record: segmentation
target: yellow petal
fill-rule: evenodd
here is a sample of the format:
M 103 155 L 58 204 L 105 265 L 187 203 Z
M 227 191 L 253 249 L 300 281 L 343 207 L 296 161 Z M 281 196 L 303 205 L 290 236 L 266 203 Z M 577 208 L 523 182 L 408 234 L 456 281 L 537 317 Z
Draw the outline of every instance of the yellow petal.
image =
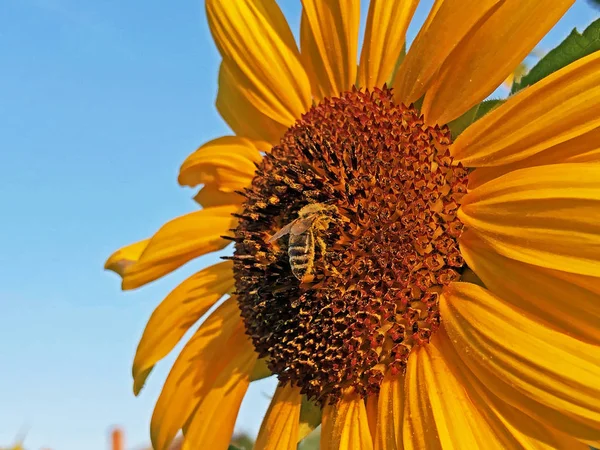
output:
M 396 101 L 406 104 L 413 103 L 424 95 L 440 69 L 449 57 L 452 51 L 465 37 L 472 29 L 501 4 L 503 0 L 436 0 L 426 20 L 412 44 L 396 75 L 393 84 Z
M 370 434 L 373 439 L 374 448 L 376 448 L 377 443 L 376 438 L 377 428 L 378 408 L 379 396 L 376 394 L 370 394 L 365 400 L 365 405 L 367 416 Z
M 483 243 L 475 234 L 469 230 L 461 236 L 461 253 L 468 265 L 479 277 L 490 291 L 515 307 L 521 310 L 533 319 L 570 336 L 600 346 L 600 278 L 590 277 L 548 269 L 519 262 L 500 255 Z M 596 285 L 596 289 L 591 288 Z
M 137 349 L 133 364 L 134 392 L 136 396 L 143 386 L 147 377 L 155 364 L 169 353 L 193 324 L 197 322 L 222 296 L 231 291 L 234 285 L 233 272 L 233 265 L 230 260 L 207 268 L 191 276 L 171 292 L 154 311 L 147 324 Z
M 503 449 L 542 449 L 546 450 L 559 449 L 569 450 L 573 449 L 587 450 L 586 446 L 581 444 L 573 438 L 550 428 L 530 417 L 518 409 L 505 402 L 492 392 L 467 368 L 458 355 L 445 330 L 441 327 L 436 334 L 433 341 L 452 369 L 459 383 L 495 434 L 501 440 Z
M 413 349 L 407 364 L 405 387 L 405 403 L 403 435 L 405 449 L 478 449 L 482 448 L 503 449 L 501 436 L 497 436 L 488 422 L 468 396 L 456 373 L 456 368 L 451 365 L 451 361 L 447 360 L 436 341 L 439 337 L 440 329 L 428 345 Z
M 578 439 L 597 440 L 600 436 L 600 347 L 580 341 L 538 323 L 481 287 L 468 283 L 454 283 L 443 292 L 440 304 L 440 309 L 447 332 L 461 358 L 483 383 L 505 401 L 534 418 Z
M 294 38 L 285 18 L 274 0 L 242 0 L 236 1 L 206 0 L 206 9 L 209 26 L 217 47 L 237 84 L 241 85 L 245 96 L 257 109 L 270 118 L 283 125 L 290 126 L 310 107 L 311 101 L 310 83 L 300 61 L 300 56 Z
M 219 73 L 219 87 L 216 102 L 216 108 L 228 125 L 237 135 L 247 137 L 256 141 L 260 151 L 268 151 L 274 146 L 278 144 L 280 139 L 286 131 L 288 126 L 279 123 L 263 113 L 252 103 L 251 96 L 247 88 L 237 81 L 227 63 L 222 61 Z
M 600 447 L 600 440 L 596 440 L 598 441 L 581 441 L 581 443 L 585 443 L 586 445 L 585 450 L 588 450 L 587 446 L 592 447 L 592 449 L 598 449 L 596 448 Z
M 263 421 L 254 447 L 255 450 L 296 450 L 298 442 L 298 432 L 299 420 L 302 398 L 299 388 L 288 385 L 282 386 L 278 386 L 269 408 Z
M 576 0 L 538 0 L 534 1 L 506 0 L 467 33 L 465 37 L 461 40 L 435 78 L 435 82 L 429 87 L 423 103 L 422 110 L 428 123 L 445 124 L 458 117 L 491 94 L 524 59 Z M 460 5 L 461 12 L 465 13 L 465 8 Z M 532 21 L 532 16 L 538 19 Z
M 503 104 L 470 126 L 460 135 L 452 146 L 451 151 L 455 159 L 470 167 L 493 166 L 513 163 L 558 145 L 584 136 L 585 143 L 592 148 L 598 148 L 597 136 L 600 125 L 600 52 L 595 52 L 588 56 L 580 59 L 511 97 Z M 561 148 L 563 157 L 567 158 L 570 154 L 569 147 Z M 536 6 L 549 2 L 526 2 Z M 595 130 L 595 134 L 585 135 Z
M 169 273 L 198 256 L 224 248 L 230 242 L 220 237 L 236 226 L 237 221 L 231 214 L 239 210 L 239 205 L 226 205 L 201 210 L 177 218 L 165 224 L 151 239 L 136 263 L 128 266 L 124 272 L 122 286 L 124 290 L 134 289 L 159 278 Z
M 131 244 L 116 251 L 106 260 L 104 268 L 112 271 L 123 277 L 127 268 L 136 263 L 147 246 L 150 239 L 146 239 L 141 241 Z
M 303 63 L 311 83 L 313 96 L 318 101 L 326 97 L 337 96 L 341 93 L 349 90 L 356 81 L 357 65 L 356 61 L 360 15 L 360 2 L 352 0 L 302 0 L 303 8 L 301 22 L 301 54 Z
M 151 422 L 151 437 L 154 450 L 166 450 L 178 432 L 188 420 L 195 409 L 211 387 L 215 379 L 231 360 L 236 360 L 238 349 L 227 344 L 234 336 L 243 336 L 244 329 L 235 298 L 230 298 L 208 317 L 185 346 L 176 360 L 165 382 L 161 393 L 155 407 Z
M 377 430 L 375 434 L 375 450 L 403 450 L 403 439 L 402 435 L 404 406 L 404 375 L 398 374 L 392 374 L 390 370 L 385 376 L 380 389 L 378 406 L 377 423 Z
M 463 197 L 458 216 L 463 223 L 477 232 L 478 236 L 500 254 L 519 261 L 558 270 L 592 276 L 600 276 L 600 165 L 590 164 L 558 164 L 518 170 L 491 181 L 470 192 Z
M 214 184 L 208 184 L 201 188 L 198 193 L 194 197 L 195 201 L 204 208 L 227 205 L 241 205 L 245 199 L 242 195 L 234 192 L 223 192 Z
M 372 439 L 369 428 L 364 401 L 355 393 L 347 393 L 336 404 L 324 406 L 323 414 L 323 418 L 321 434 L 321 450 L 336 450 L 340 449 L 355 450 L 372 450 L 373 446 Z
M 194 450 L 204 448 L 208 442 L 213 450 L 226 450 L 229 445 L 240 405 L 244 397 L 250 382 L 250 375 L 257 360 L 257 356 L 248 336 L 242 332 L 231 337 L 227 343 L 227 348 L 234 349 L 232 357 L 228 358 L 227 364 L 221 369 L 205 391 L 201 401 L 186 427 L 184 449 Z
M 518 169 L 552 164 L 569 163 L 582 163 L 591 162 L 596 163 L 600 162 L 600 126 L 599 128 L 567 141 L 541 151 L 527 158 L 508 164 L 498 166 L 480 167 L 469 174 L 469 188 L 473 189 L 488 181 Z
M 369 8 L 358 73 L 358 86 L 365 88 L 382 87 L 384 83 L 389 82 L 398 59 L 402 53 L 405 42 L 406 32 L 418 4 L 418 0 L 371 0 Z
M 200 184 L 216 184 L 222 192 L 233 192 L 247 187 L 251 182 L 256 169 L 255 163 L 260 162 L 262 158 L 259 152 L 249 139 L 236 136 L 225 136 L 207 142 L 186 158 L 180 169 L 178 181 L 181 186 L 196 186 Z

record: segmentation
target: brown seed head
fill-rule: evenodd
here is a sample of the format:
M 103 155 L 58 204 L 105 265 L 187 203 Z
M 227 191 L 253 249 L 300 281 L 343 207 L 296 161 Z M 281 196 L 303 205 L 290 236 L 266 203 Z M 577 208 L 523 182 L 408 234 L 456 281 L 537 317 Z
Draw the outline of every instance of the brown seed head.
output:
M 247 330 L 260 356 L 269 358 L 269 367 L 282 381 L 301 386 L 302 392 L 322 403 L 336 401 L 345 389 L 353 388 L 362 395 L 378 392 L 385 370 L 404 371 L 412 346 L 427 344 L 440 323 L 439 296 L 443 286 L 458 279 L 464 263 L 456 243 L 463 227 L 455 215 L 467 185 L 467 170 L 454 163 L 448 149 L 451 139 L 448 127 L 427 127 L 416 108 L 394 104 L 390 90 L 385 87 L 372 92 L 350 91 L 337 98 L 326 99 L 306 113 L 284 136 L 260 164 L 251 186 L 244 193 L 247 199 L 236 230 L 234 262 L 237 295 Z M 315 248 L 313 278 L 309 283 L 298 280 L 291 271 L 287 236 L 269 244 L 268 239 L 285 225 L 297 219 L 300 208 L 313 203 L 333 205 L 335 211 L 327 229 L 314 231 L 315 237 L 322 240 L 325 249 Z

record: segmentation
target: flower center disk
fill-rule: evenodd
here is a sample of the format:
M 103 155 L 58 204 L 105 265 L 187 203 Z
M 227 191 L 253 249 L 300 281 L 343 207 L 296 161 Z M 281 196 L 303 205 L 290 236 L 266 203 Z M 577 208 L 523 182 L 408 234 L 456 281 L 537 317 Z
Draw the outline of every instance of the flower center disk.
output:
M 282 380 L 301 387 L 303 393 L 321 403 L 333 403 L 350 387 L 363 396 L 378 392 L 385 371 L 403 372 L 412 347 L 427 344 L 440 323 L 439 298 L 443 286 L 458 279 L 464 263 L 456 242 L 463 228 L 456 214 L 467 184 L 467 171 L 452 161 L 448 148 L 451 141 L 448 127 L 426 127 L 417 109 L 393 103 L 391 91 L 385 87 L 369 92 L 354 90 L 314 106 L 286 132 L 279 145 L 263 158 L 250 187 L 245 192 L 246 199 L 235 234 L 234 270 L 238 300 L 246 328 L 260 357 L 268 357 L 269 368 Z

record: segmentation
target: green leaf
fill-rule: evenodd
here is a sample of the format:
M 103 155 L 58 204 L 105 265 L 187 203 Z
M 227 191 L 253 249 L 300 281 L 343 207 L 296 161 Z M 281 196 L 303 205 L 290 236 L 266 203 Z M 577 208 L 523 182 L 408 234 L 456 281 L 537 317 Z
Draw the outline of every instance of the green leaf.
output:
M 596 51 L 600 50 L 600 19 L 596 19 L 583 33 L 579 33 L 575 28 L 565 40 L 540 60 L 531 70 L 527 75 L 523 76 L 519 82 L 514 83 L 511 90 L 511 94 L 537 82 L 554 72 L 566 66 L 575 61 Z
M 241 450 L 240 448 L 232 445 L 229 445 L 228 450 Z
M 299 433 L 298 440 L 300 441 L 310 434 L 312 431 L 320 425 L 322 416 L 321 408 L 314 402 L 310 400 L 303 394 L 299 422 Z
M 491 111 L 506 101 L 501 99 L 492 99 L 490 100 L 485 100 L 484 102 L 480 103 L 479 108 L 475 117 L 475 120 L 478 120 Z
M 263 379 L 273 375 L 271 371 L 270 371 L 268 367 L 268 363 L 266 358 L 262 358 L 257 361 L 255 366 L 251 375 L 250 381 L 255 381 Z
M 321 428 L 317 428 L 298 445 L 298 450 L 318 450 L 320 447 Z
M 492 100 L 486 100 L 476 105 L 461 116 L 448 124 L 452 134 L 452 138 L 456 139 L 467 127 L 504 102 L 506 100 L 494 99 Z

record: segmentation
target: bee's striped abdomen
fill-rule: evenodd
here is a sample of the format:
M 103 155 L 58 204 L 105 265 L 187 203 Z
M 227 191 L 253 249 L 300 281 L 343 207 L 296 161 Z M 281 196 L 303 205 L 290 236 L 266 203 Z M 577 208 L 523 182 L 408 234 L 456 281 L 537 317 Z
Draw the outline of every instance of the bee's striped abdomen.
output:
M 311 230 L 307 230 L 307 232 L 297 235 L 290 235 L 288 249 L 289 260 L 292 272 L 295 277 L 301 281 L 312 273 L 315 254 L 314 241 L 314 237 Z

